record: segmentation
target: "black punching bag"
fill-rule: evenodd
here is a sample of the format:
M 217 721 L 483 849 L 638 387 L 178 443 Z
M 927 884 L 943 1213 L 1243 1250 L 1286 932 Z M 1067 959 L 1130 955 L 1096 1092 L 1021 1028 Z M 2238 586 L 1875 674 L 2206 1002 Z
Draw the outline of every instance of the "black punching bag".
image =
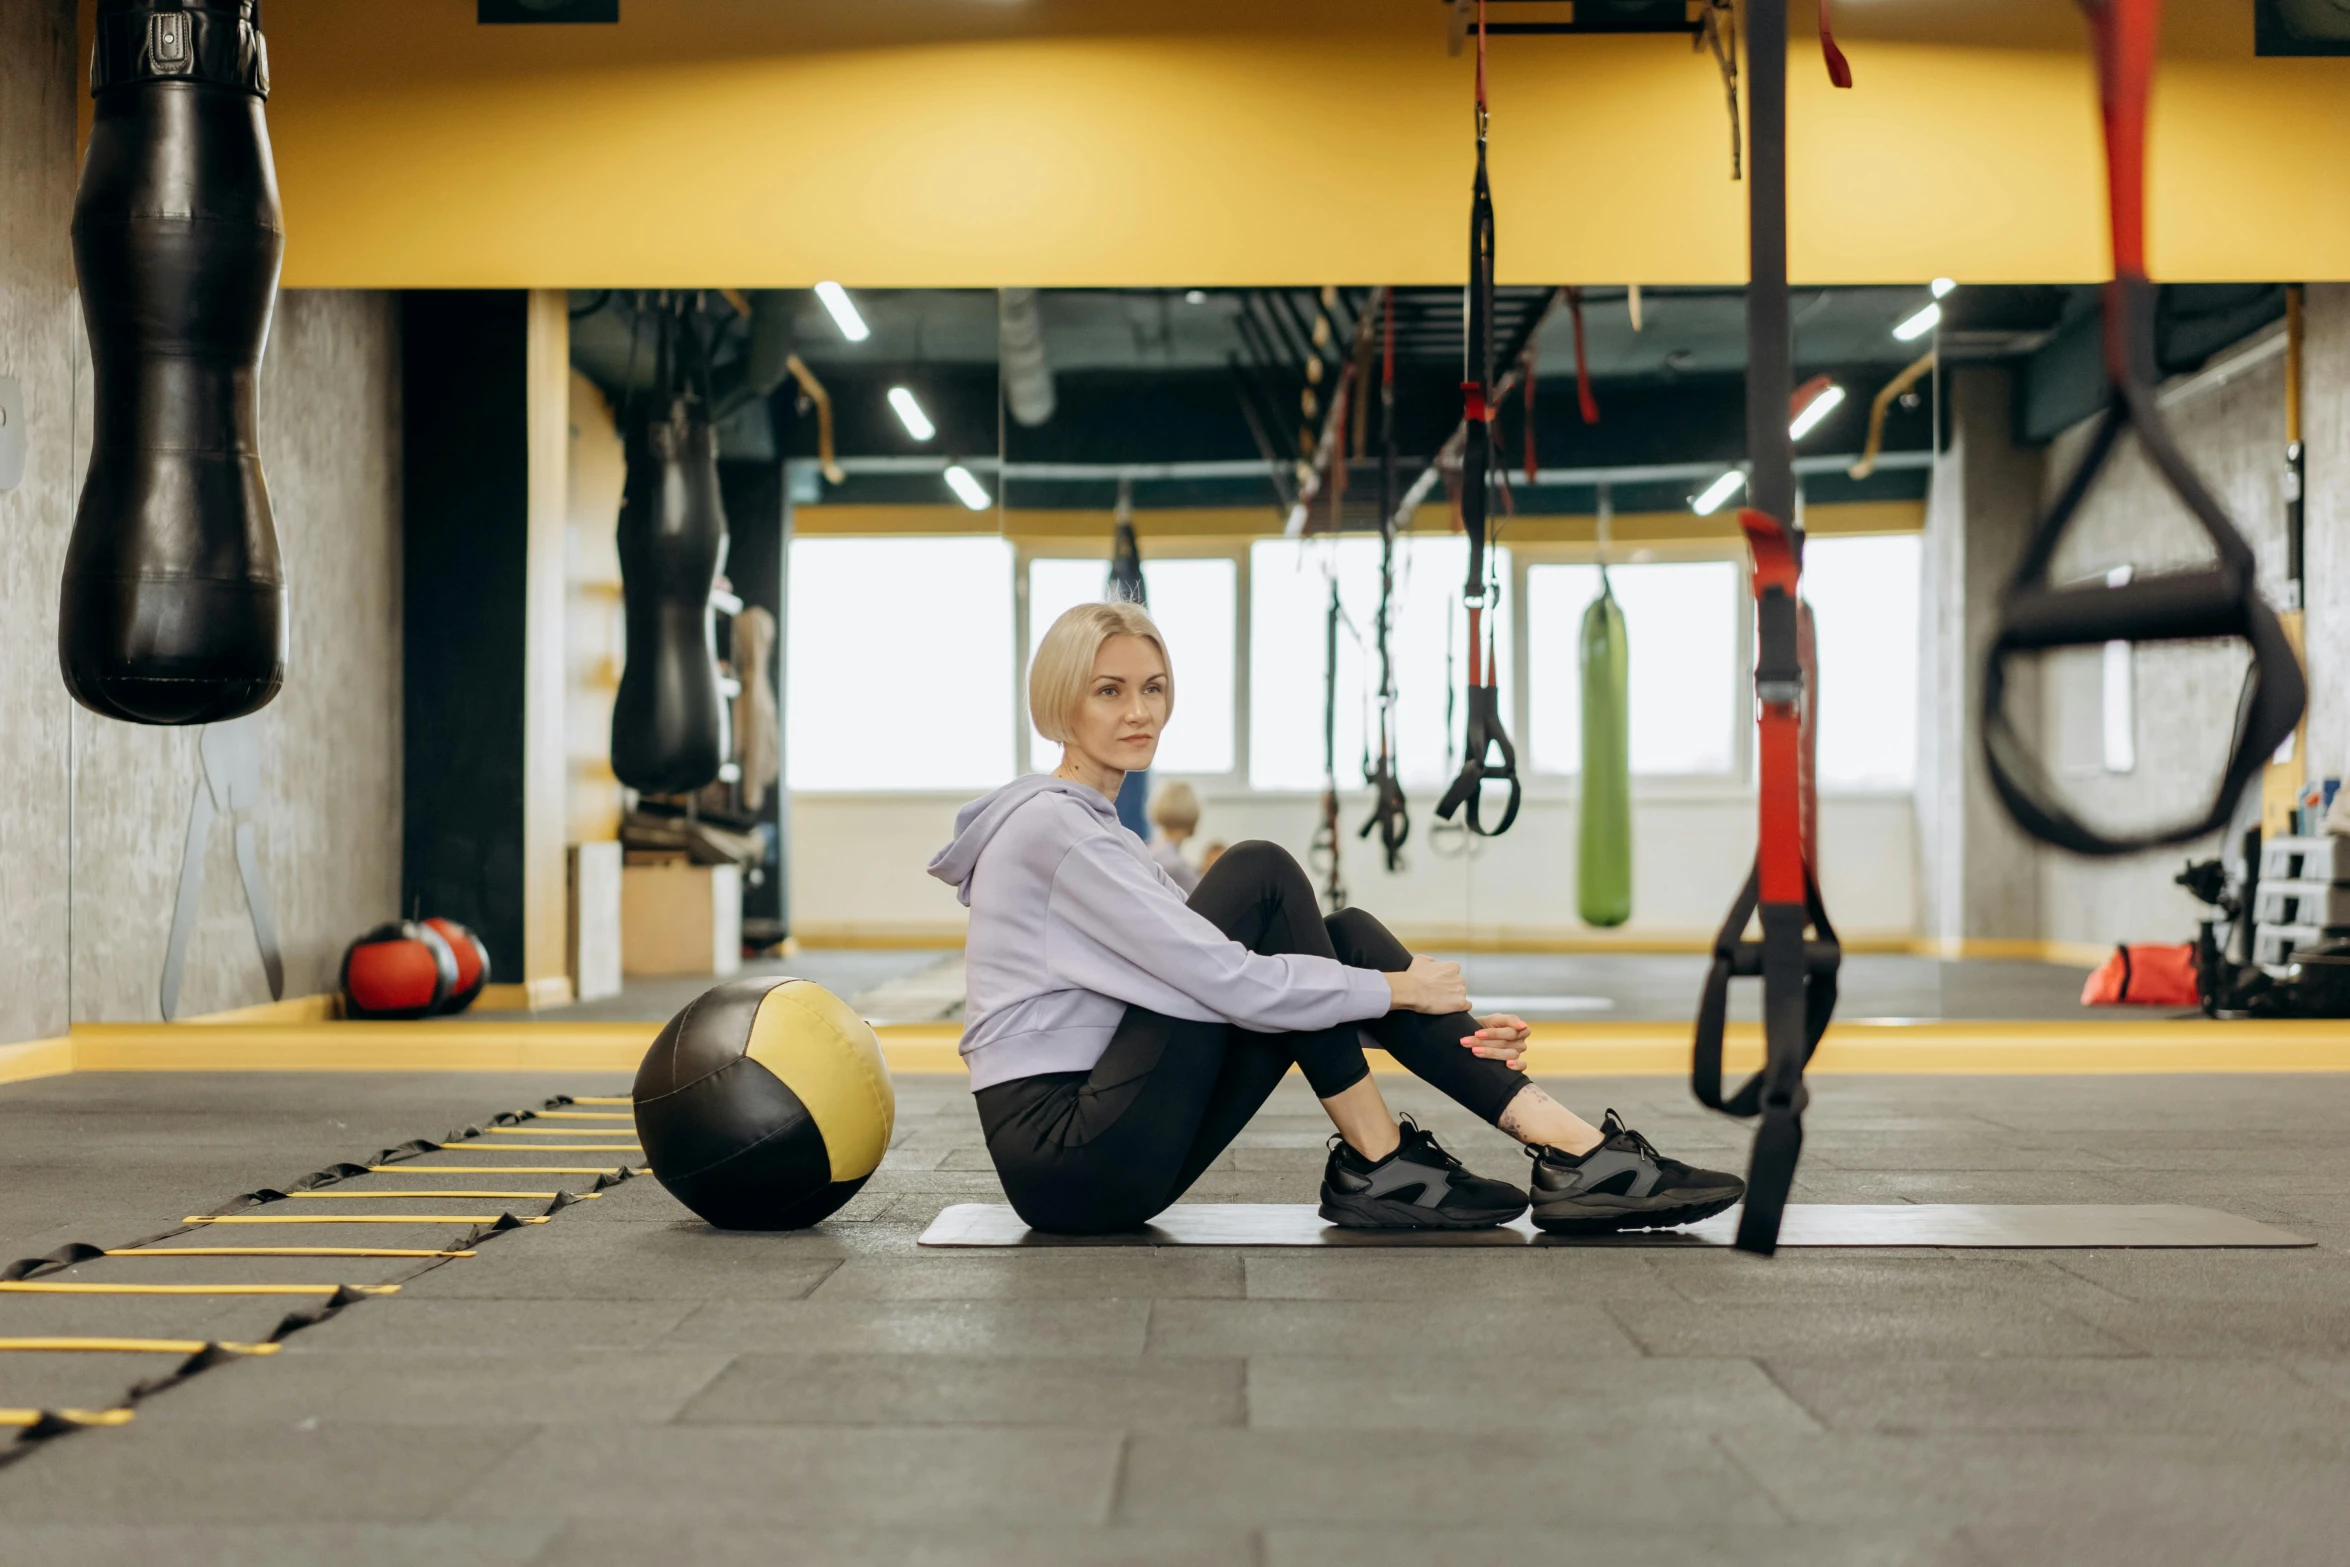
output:
M 266 705 L 283 683 L 288 641 L 285 587 L 258 450 L 257 377 L 275 298 L 284 238 L 263 107 L 269 80 L 256 0 L 98 0 L 92 82 L 95 111 L 72 224 L 73 249 L 94 367 L 93 448 L 65 563 L 59 626 L 59 662 L 69 692 L 105 717 L 155 724 L 200 724 L 233 718 Z
M 610 759 L 617 779 L 642 794 L 674 794 L 695 791 L 715 780 L 725 758 L 726 720 L 716 661 L 711 593 L 729 542 L 706 399 L 673 384 L 647 416 L 630 421 L 626 439 L 626 481 L 617 538 L 625 601 L 626 659 L 613 710 Z M 696 346 L 691 322 L 664 321 L 661 383 L 669 383 L 668 367 L 686 356 L 668 353 L 673 329 L 688 350 Z

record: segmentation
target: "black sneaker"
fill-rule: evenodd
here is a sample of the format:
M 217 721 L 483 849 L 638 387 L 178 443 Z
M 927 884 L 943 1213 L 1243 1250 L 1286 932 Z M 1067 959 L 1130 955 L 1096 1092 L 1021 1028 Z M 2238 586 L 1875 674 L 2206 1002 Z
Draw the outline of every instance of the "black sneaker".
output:
M 1400 1145 L 1377 1163 L 1366 1160 L 1339 1137 L 1333 1137 L 1321 1192 L 1320 1215 L 1331 1223 L 1352 1229 L 1478 1229 L 1506 1223 L 1526 1210 L 1528 1196 L 1516 1186 L 1474 1175 L 1407 1116 L 1399 1119 Z
M 1665 1157 L 1610 1109 L 1602 1125 L 1603 1142 L 1580 1157 L 1530 1145 L 1526 1151 L 1534 1160 L 1532 1183 L 1533 1222 L 1548 1233 L 1583 1234 L 1689 1225 L 1723 1211 L 1741 1199 L 1745 1182 L 1733 1175 L 1699 1168 Z

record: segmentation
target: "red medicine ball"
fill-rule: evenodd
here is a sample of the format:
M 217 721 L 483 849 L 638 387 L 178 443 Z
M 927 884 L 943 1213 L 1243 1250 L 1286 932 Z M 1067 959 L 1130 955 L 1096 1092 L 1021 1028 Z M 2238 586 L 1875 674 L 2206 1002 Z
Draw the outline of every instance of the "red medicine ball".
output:
M 427 925 L 397 920 L 368 932 L 348 947 L 342 964 L 341 981 L 346 1017 L 364 1019 L 411 1019 L 425 1017 L 446 1001 L 456 986 L 459 963 L 448 941 Z
M 489 977 L 490 961 L 485 944 L 467 927 L 453 920 L 437 916 L 426 919 L 423 924 L 441 936 L 455 955 L 456 975 L 453 989 L 437 1010 L 444 1015 L 464 1011 L 479 997 Z

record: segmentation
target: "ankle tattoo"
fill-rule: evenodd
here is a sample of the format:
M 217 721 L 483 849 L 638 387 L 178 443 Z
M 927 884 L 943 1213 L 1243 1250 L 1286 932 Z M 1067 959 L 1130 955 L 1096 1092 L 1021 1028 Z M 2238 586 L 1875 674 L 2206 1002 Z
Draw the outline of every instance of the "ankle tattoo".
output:
M 1525 1122 L 1546 1105 L 1555 1106 L 1557 1102 L 1536 1084 L 1530 1082 L 1525 1084 L 1504 1109 L 1498 1123 L 1501 1130 L 1523 1142 L 1529 1140 L 1525 1131 Z

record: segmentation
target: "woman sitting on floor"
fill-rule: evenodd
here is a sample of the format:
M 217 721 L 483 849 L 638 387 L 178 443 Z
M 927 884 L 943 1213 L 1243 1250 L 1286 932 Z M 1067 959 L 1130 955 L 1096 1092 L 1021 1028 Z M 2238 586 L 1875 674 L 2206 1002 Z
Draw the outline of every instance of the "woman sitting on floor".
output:
M 1479 1228 L 1509 1222 L 1529 1205 L 1524 1190 L 1470 1173 L 1423 1129 L 1392 1116 L 1367 1069 L 1362 1031 L 1409 1069 L 1528 1148 L 1536 1223 L 1563 1233 L 1680 1225 L 1722 1210 L 1743 1194 L 1740 1180 L 1664 1158 L 1612 1113 L 1595 1129 L 1522 1076 L 1526 1024 L 1514 1017 L 1471 1018 L 1459 965 L 1411 954 L 1372 916 L 1354 907 L 1324 919 L 1306 875 L 1286 851 L 1265 841 L 1237 843 L 1206 872 L 1188 903 L 1113 810 L 1124 774 L 1150 766 L 1173 705 L 1174 681 L 1162 637 L 1143 609 L 1127 603 L 1096 603 L 1068 610 L 1046 633 L 1032 663 L 1028 693 L 1035 728 L 1065 749 L 1053 774 L 1025 776 L 961 809 L 955 838 L 929 866 L 969 906 L 965 1054 L 992 1158 L 1016 1212 L 1039 1230 L 1089 1234 L 1138 1227 L 1179 1198 L 1252 1117 L 1294 1061 L 1336 1126 L 1319 1211 L 1333 1223 L 1358 1228 Z

